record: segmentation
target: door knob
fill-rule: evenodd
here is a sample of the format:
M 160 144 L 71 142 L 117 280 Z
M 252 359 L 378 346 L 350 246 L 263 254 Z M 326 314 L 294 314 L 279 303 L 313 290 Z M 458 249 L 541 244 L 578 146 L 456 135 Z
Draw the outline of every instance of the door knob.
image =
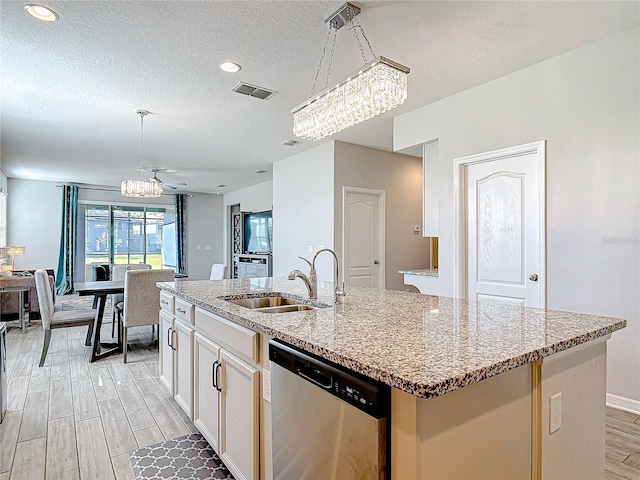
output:
M 374 260 L 374 264 L 377 265 L 380 263 L 378 260 Z
M 529 279 L 534 282 L 538 280 L 538 276 L 537 274 L 533 274 L 531 275 L 530 275 Z

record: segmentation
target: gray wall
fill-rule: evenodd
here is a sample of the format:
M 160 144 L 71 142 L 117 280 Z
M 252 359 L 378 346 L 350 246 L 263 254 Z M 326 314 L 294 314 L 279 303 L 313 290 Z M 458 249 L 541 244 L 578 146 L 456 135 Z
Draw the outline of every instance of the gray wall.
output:
M 7 245 L 26 246 L 26 255 L 15 257 L 15 269 L 57 268 L 60 243 L 61 219 L 61 189 L 56 187 L 56 183 L 8 178 L 7 215 Z
M 200 280 L 209 278 L 211 267 L 213 263 L 224 263 L 223 244 L 223 200 L 221 195 L 201 194 L 195 194 L 187 200 L 188 207 L 187 214 L 188 273 L 189 280 Z
M 334 142 L 329 142 L 310 150 L 277 162 L 273 164 L 273 210 L 274 276 L 281 276 L 296 268 L 308 272 L 308 266 L 297 256 L 302 256 L 311 259 L 313 255 L 308 253 L 308 246 L 313 246 L 314 254 L 319 244 L 329 248 L 334 248 Z M 324 281 L 333 281 L 332 267 L 323 264 L 318 267 L 318 279 Z
M 410 269 L 427 268 L 429 264 L 429 248 L 428 239 L 413 233 L 413 225 L 422 225 L 422 159 L 341 142 L 335 142 L 335 190 L 334 194 L 335 212 L 336 252 L 341 259 L 342 246 L 343 187 L 348 186 L 384 190 L 385 194 L 385 287 L 389 289 L 403 290 L 408 288 L 403 282 L 403 276 L 397 273 L 399 269 Z
M 439 281 L 444 283 L 449 292 L 453 292 L 453 160 L 458 157 L 539 140 L 547 140 L 547 308 L 623 317 L 628 320 L 628 328 L 614 334 L 609 342 L 607 392 L 640 401 L 640 337 L 639 226 L 640 208 L 639 157 L 640 105 L 639 88 L 640 29 L 634 28 L 397 117 L 394 122 L 394 146 L 396 150 L 439 139 L 439 158 L 433 168 L 436 181 L 442 185 L 439 201 Z

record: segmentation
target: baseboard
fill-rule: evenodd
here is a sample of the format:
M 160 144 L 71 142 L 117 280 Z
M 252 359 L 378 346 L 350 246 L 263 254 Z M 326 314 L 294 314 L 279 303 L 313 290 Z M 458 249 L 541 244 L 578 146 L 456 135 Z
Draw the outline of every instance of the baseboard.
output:
M 606 393 L 606 405 L 609 407 L 615 408 L 626 411 L 636 414 L 640 415 L 640 401 L 612 394 Z

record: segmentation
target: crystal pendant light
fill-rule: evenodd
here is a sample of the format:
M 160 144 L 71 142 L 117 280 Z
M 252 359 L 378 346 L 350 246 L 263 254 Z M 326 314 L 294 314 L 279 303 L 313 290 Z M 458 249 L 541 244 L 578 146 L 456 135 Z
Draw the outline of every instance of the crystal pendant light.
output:
M 377 57 L 356 16 L 360 12 L 360 8 L 347 2 L 326 20 L 329 30 L 314 81 L 311 99 L 292 109 L 293 121 L 293 133 L 298 137 L 313 140 L 318 140 L 392 109 L 403 103 L 407 97 L 407 77 L 409 68 L 383 57 Z M 327 88 L 338 30 L 345 25 L 354 33 L 364 61 L 364 66 L 332 87 Z M 313 95 L 331 33 L 335 33 L 326 76 L 325 89 L 317 95 Z M 368 62 L 359 37 L 359 31 L 365 40 L 374 59 Z
M 126 197 L 145 198 L 156 198 L 161 196 L 162 192 L 162 185 L 159 181 L 152 179 L 143 180 L 143 150 L 144 142 L 143 138 L 144 134 L 144 118 L 149 112 L 145 110 L 137 110 L 136 113 L 140 115 L 141 123 L 141 136 L 140 159 L 140 179 L 124 180 L 121 185 L 121 194 Z

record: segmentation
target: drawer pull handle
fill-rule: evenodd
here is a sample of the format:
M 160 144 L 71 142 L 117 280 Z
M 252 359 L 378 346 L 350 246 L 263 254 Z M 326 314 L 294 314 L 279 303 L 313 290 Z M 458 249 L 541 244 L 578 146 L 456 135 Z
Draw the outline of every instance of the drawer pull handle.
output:
M 173 350 L 173 346 L 171 341 L 172 339 L 172 332 L 171 334 L 172 329 L 170 326 L 167 331 L 167 342 L 168 346 L 172 348 Z
M 186 314 L 186 311 L 181 309 L 179 307 L 176 309 L 179 313 Z
M 165 305 L 167 305 L 170 303 L 164 300 L 161 300 L 161 303 Z
M 216 362 L 217 364 L 215 371 L 216 387 L 219 392 L 223 391 L 220 385 L 219 375 L 219 371 L 222 366 L 223 365 L 219 362 Z
M 218 390 L 217 381 L 216 377 L 218 361 L 217 360 L 213 363 L 212 368 L 212 384 L 215 389 Z

